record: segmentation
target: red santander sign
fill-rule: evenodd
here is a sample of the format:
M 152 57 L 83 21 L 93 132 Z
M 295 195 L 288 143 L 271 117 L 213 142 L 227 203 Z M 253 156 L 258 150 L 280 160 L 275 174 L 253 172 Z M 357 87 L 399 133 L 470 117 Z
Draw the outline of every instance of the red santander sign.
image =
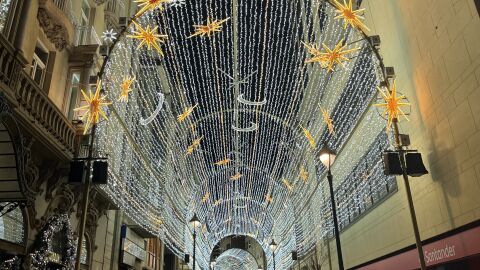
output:
M 480 253 L 480 226 L 454 235 L 423 246 L 424 256 L 427 266 L 435 265 L 455 260 Z M 385 259 L 357 269 L 360 270 L 381 270 L 385 269 L 394 270 L 418 269 L 420 266 L 416 249 L 413 249 L 408 251 Z

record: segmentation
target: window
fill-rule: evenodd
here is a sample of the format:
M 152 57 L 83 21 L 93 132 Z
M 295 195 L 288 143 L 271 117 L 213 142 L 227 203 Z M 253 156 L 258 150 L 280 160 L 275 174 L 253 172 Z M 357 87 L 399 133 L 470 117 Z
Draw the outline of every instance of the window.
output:
M 9 11 L 11 4 L 11 0 L 0 0 L 0 32 L 3 32 L 5 26 L 7 22 Z
M 46 67 L 48 60 L 48 50 L 44 49 L 38 42 L 34 52 L 30 74 L 32 79 L 41 87 L 43 87 L 43 84 L 45 76 L 46 71 Z
M 5 211 L 9 208 L 14 204 L 9 202 L 5 202 L 0 204 L 0 209 L 2 209 L 0 215 L 3 214 L 0 218 L 0 239 L 10 242 L 23 245 L 25 241 L 25 235 L 23 214 L 21 209 L 17 206 L 10 211 Z
M 64 112 L 67 117 L 70 121 L 74 119 L 74 111 L 73 111 L 77 106 L 77 99 L 79 94 L 81 77 L 81 72 L 77 70 L 70 72 L 69 80 L 67 83 L 67 88 L 64 97 Z
M 87 44 L 88 38 L 89 29 L 90 17 L 90 7 L 87 0 L 84 0 L 82 4 L 81 15 L 81 23 L 79 35 L 79 44 L 77 45 L 83 45 Z

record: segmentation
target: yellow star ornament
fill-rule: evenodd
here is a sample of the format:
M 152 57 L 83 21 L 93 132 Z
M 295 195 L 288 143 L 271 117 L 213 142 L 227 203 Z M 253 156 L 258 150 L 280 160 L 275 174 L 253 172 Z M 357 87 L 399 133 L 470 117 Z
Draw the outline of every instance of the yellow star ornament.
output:
M 209 37 L 217 32 L 220 32 L 222 28 L 222 24 L 229 20 L 231 18 L 227 18 L 222 20 L 214 20 L 212 21 L 209 16 L 207 19 L 207 24 L 205 25 L 194 25 L 195 31 L 193 34 L 188 37 L 189 38 L 196 36 L 205 36 Z
M 96 91 L 93 94 L 89 89 L 88 96 L 82 88 L 81 92 L 85 100 L 88 104 L 84 106 L 74 109 L 74 111 L 78 111 L 87 110 L 82 117 L 82 121 L 86 122 L 84 130 L 84 134 L 86 134 L 90 127 L 98 123 L 101 115 L 104 119 L 109 119 L 105 113 L 102 108 L 111 104 L 111 102 L 106 101 L 106 96 L 101 94 L 101 83 L 100 79 L 97 83 Z
M 323 43 L 322 45 L 325 51 L 321 53 L 318 57 L 313 59 L 318 59 L 317 62 L 323 62 L 323 64 L 321 63 L 321 66 L 328 69 L 328 72 L 334 71 L 334 67 L 336 64 L 340 65 L 345 68 L 344 62 L 351 60 L 346 56 L 359 50 L 359 48 L 346 49 L 347 45 L 342 45 L 342 41 L 339 41 L 333 49 L 331 49 Z
M 118 101 L 123 102 L 128 102 L 129 93 L 132 91 L 131 86 L 135 80 L 135 77 L 132 77 L 128 76 L 126 77 L 125 77 L 120 85 L 121 91 Z
M 312 149 L 315 149 L 316 148 L 316 144 L 315 140 L 309 131 L 310 130 L 308 130 L 302 126 L 301 127 L 303 131 L 305 136 L 309 142 L 310 145 Z
M 344 28 L 345 28 L 349 25 L 360 29 L 365 32 L 365 31 L 369 31 L 369 28 L 360 20 L 362 20 L 366 19 L 362 16 L 358 14 L 361 13 L 366 9 L 363 9 L 353 10 L 353 7 L 352 0 L 348 0 L 348 4 L 345 0 L 343 0 L 343 5 L 336 0 L 334 0 L 333 3 L 337 10 L 336 11 L 339 15 L 334 18 L 337 19 L 343 19 L 344 21 Z
M 203 135 L 202 137 L 195 139 L 192 143 L 187 149 L 187 155 L 189 155 L 193 154 L 194 150 L 198 148 L 200 144 L 202 139 L 203 139 Z
M 136 0 L 133 2 L 138 3 L 139 3 L 138 6 L 141 7 L 139 11 L 136 13 L 135 17 L 137 17 L 141 16 L 144 12 L 158 8 L 162 11 L 163 7 L 162 5 L 170 2 L 170 0 Z
M 141 41 L 137 48 L 138 49 L 145 45 L 149 51 L 152 47 L 162 56 L 164 55 L 158 43 L 164 43 L 165 41 L 168 37 L 167 35 L 158 34 L 157 31 L 158 26 L 155 27 L 151 29 L 149 25 L 145 28 L 145 29 L 134 21 L 133 22 L 137 31 L 133 31 L 133 35 L 127 35 L 127 37 L 137 39 Z
M 185 108 L 184 112 L 177 117 L 177 121 L 180 123 L 182 122 L 191 115 L 193 111 L 197 106 L 198 104 L 195 105 L 190 107 Z
M 324 123 L 326 124 L 329 131 L 329 134 L 332 135 L 334 134 L 334 126 L 333 121 L 329 115 L 329 114 L 327 110 L 320 107 L 321 111 L 322 111 L 322 115 Z
M 410 106 L 410 103 L 401 101 L 407 98 L 403 95 L 397 97 L 396 82 L 394 81 L 391 89 L 387 88 L 384 92 L 381 88 L 377 87 L 378 91 L 381 93 L 383 100 L 384 98 L 384 103 L 373 104 L 375 105 L 373 106 L 385 108 L 382 114 L 388 118 L 386 131 L 388 132 L 390 128 L 393 121 L 398 121 L 400 116 L 406 117 L 405 119 L 409 120 L 405 113 L 401 109 L 402 106 Z

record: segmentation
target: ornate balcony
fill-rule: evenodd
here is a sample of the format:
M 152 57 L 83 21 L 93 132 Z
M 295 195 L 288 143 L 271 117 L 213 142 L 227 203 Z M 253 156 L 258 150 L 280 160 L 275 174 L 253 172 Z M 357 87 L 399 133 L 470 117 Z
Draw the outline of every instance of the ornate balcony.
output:
M 13 48 L 11 44 L 0 35 L 0 90 L 11 104 L 12 110 L 18 120 L 33 137 L 47 146 L 62 159 L 69 159 L 73 156 L 75 135 L 76 131 L 59 109 L 52 102 L 47 95 L 30 77 L 23 69 L 27 63 L 25 59 Z
M 39 7 L 37 17 L 40 25 L 43 29 L 46 35 L 53 44 L 55 44 L 56 49 L 63 50 L 68 45 L 72 45 L 75 37 L 75 26 L 78 25 L 76 17 L 74 15 L 71 0 L 39 0 Z

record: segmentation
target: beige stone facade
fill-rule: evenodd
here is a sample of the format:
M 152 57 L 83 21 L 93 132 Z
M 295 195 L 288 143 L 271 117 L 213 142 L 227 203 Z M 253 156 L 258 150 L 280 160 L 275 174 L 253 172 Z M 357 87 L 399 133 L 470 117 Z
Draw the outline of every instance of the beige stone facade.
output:
M 422 241 L 480 219 L 480 123 L 478 102 L 480 101 L 480 17 L 473 0 L 451 0 L 429 1 L 405 0 L 366 0 L 361 4 L 366 10 L 367 25 L 371 28 L 369 35 L 378 34 L 382 40 L 380 51 L 385 65 L 395 67 L 398 90 L 407 95 L 413 106 L 409 121 L 400 123 L 401 132 L 410 135 L 413 147 L 421 152 L 430 174 L 417 178 L 410 178 L 411 187 Z M 398 176 L 398 192 L 360 219 L 341 234 L 344 261 L 347 268 L 356 266 L 390 253 L 415 244 L 403 180 Z M 322 269 L 338 269 L 334 241 L 330 242 L 331 254 L 331 267 L 326 259 L 321 262 Z M 318 257 L 324 256 L 326 251 L 319 248 Z M 318 244 L 318 248 L 326 246 Z

